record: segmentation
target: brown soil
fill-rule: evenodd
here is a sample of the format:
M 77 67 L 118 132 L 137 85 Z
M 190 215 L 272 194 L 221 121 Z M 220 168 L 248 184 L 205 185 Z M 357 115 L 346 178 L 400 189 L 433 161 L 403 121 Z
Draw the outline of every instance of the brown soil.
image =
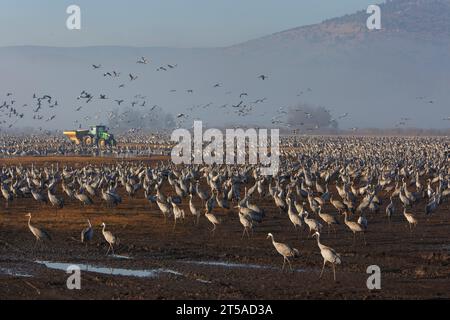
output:
M 210 231 L 211 226 L 205 218 L 196 226 L 187 206 L 183 205 L 187 214 L 185 221 L 178 223 L 174 232 L 172 220 L 165 221 L 157 206 L 145 200 L 141 191 L 135 199 L 129 199 L 122 189 L 123 203 L 114 209 L 107 209 L 98 196 L 93 206 L 83 208 L 74 200 L 65 199 L 66 206 L 57 212 L 51 206 L 41 206 L 30 198 L 16 198 L 7 206 L 1 198 L 0 229 L 0 299 L 387 299 L 411 299 L 450 298 L 450 229 L 449 202 L 442 204 L 437 212 L 426 220 L 423 201 L 412 209 L 420 218 L 416 229 L 411 233 L 397 203 L 397 213 L 390 226 L 384 214 L 386 198 L 379 214 L 368 214 L 367 247 L 359 237 L 355 246 L 350 232 L 342 222 L 335 233 L 328 234 L 325 227 L 321 242 L 333 248 L 342 255 L 343 264 L 337 267 L 337 281 L 333 282 L 331 266 L 327 266 L 323 278 L 318 280 L 323 261 L 315 239 L 308 237 L 306 231 L 296 232 L 286 215 L 280 215 L 270 199 L 258 199 L 254 201 L 268 212 L 265 220 L 257 226 L 251 239 L 241 239 L 242 229 L 235 209 L 227 212 L 215 208 L 215 212 L 223 221 L 213 237 Z M 82 272 L 82 290 L 68 290 L 66 286 L 67 275 L 64 271 L 48 269 L 34 260 L 71 263 L 82 263 L 100 267 L 122 268 L 143 270 L 165 268 L 182 273 L 181 275 L 163 273 L 154 278 L 106 275 L 87 271 Z M 300 251 L 301 256 L 292 261 L 297 272 L 280 272 L 283 260 L 266 237 L 268 232 L 273 233 L 277 241 L 288 243 Z M 26 164 L 107 162 L 112 159 L 74 158 L 36 158 L 2 159 L 0 165 L 18 163 Z M 132 257 L 129 261 L 105 256 L 107 247 L 103 240 L 100 228 L 101 221 L 121 240 L 115 253 Z M 27 226 L 26 212 L 33 213 L 32 224 L 47 229 L 53 237 L 52 241 L 34 247 L 34 239 Z M 381 290 L 368 290 L 366 284 L 367 277 L 366 268 L 371 265 L 378 265 L 381 269 Z M 88 217 L 95 227 L 95 239 L 87 248 L 77 241 Z M 225 262 L 265 266 L 270 268 L 244 268 L 189 264 L 189 261 Z M 23 277 L 7 275 L 5 269 L 33 276 Z M 323 212 L 335 212 L 327 205 Z

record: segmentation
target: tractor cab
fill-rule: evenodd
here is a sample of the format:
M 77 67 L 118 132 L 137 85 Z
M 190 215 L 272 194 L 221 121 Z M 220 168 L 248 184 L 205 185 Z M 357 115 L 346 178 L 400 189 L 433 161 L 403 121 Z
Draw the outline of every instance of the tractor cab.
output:
M 90 130 L 90 134 L 94 136 L 96 136 L 101 134 L 105 132 L 107 132 L 107 130 L 106 126 L 100 125 L 98 126 L 91 126 Z

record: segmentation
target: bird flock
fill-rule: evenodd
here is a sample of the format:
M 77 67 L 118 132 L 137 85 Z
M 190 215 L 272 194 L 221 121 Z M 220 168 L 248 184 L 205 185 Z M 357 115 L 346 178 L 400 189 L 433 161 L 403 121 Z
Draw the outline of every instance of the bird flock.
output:
M 1 189 L 5 207 L 10 207 L 28 197 L 37 203 L 36 211 L 45 206 L 51 206 L 57 215 L 68 205 L 83 212 L 91 207 L 114 212 L 122 206 L 124 197 L 131 203 L 137 199 L 146 199 L 154 214 L 159 214 L 168 224 L 171 220 L 173 233 L 188 222 L 202 228 L 199 223 L 202 219 L 211 226 L 207 230 L 212 238 L 225 237 L 231 220 L 240 221 L 243 241 L 256 241 L 261 235 L 267 223 L 277 217 L 291 225 L 293 229 L 266 233 L 277 253 L 283 257 L 283 270 L 287 262 L 292 271 L 292 259 L 303 256 L 302 243 L 315 237 L 323 262 L 321 278 L 327 263 L 331 266 L 336 281 L 336 267 L 346 259 L 333 244 L 335 238 L 352 237 L 352 247 L 370 245 L 370 220 L 377 215 L 385 215 L 386 227 L 396 224 L 404 224 L 406 236 L 438 215 L 439 209 L 450 197 L 450 158 L 448 138 L 344 137 L 291 137 L 283 137 L 279 172 L 272 176 L 262 176 L 256 165 L 175 165 L 169 161 L 162 161 L 154 165 L 141 161 L 117 161 L 112 164 L 88 164 L 77 167 L 56 164 L 43 166 L 3 165 L 0 173 Z M 51 240 L 51 233 L 31 224 L 31 214 L 28 214 L 28 227 L 37 240 Z M 108 244 L 108 250 L 113 252 L 118 240 L 103 222 L 102 236 Z M 81 233 L 81 242 L 89 242 L 94 237 L 94 228 L 88 220 L 88 225 Z M 298 244 L 278 242 L 293 231 L 298 235 Z
M 123 89 L 137 90 L 135 83 L 146 80 L 154 69 L 156 77 L 162 73 L 183 72 L 183 66 L 179 67 L 176 63 L 167 62 L 155 68 L 152 59 L 142 56 L 128 62 L 128 67 L 134 71 L 121 71 L 110 67 L 102 63 L 96 63 L 86 66 L 86 73 L 98 77 L 98 81 L 104 81 L 102 89 L 85 89 L 73 94 L 73 99 L 61 102 L 49 93 L 33 93 L 30 100 L 20 102 L 13 92 L 7 92 L 0 108 L 0 130 L 7 130 L 31 125 L 45 132 L 51 122 L 54 127 L 58 121 L 70 113 L 73 118 L 73 127 L 80 128 L 98 122 L 108 121 L 113 129 L 132 128 L 137 132 L 149 127 L 172 128 L 186 127 L 188 119 L 202 119 L 207 113 L 216 115 L 220 113 L 229 119 L 233 114 L 239 120 L 243 118 L 251 120 L 257 118 L 268 120 L 272 126 L 301 130 L 305 132 L 318 132 L 323 129 L 336 128 L 339 120 L 350 124 L 353 116 L 347 111 L 333 117 L 330 108 L 320 107 L 329 115 L 326 124 L 308 108 L 299 107 L 275 106 L 273 101 L 246 90 L 234 92 L 230 90 L 231 84 L 220 82 L 212 82 L 207 88 L 173 88 L 169 90 L 168 95 L 179 95 L 184 99 L 199 93 L 198 98 L 207 94 L 217 96 L 223 95 L 231 97 L 220 103 L 210 101 L 186 106 L 173 115 L 167 111 L 166 107 L 153 102 L 151 98 L 141 93 L 128 96 L 130 92 Z M 314 90 L 308 87 L 292 93 L 293 100 L 299 97 L 310 99 Z M 402 117 L 391 124 L 396 128 L 408 128 L 411 120 L 417 120 L 410 117 Z M 266 74 L 254 75 L 253 79 L 262 83 L 270 83 L 273 77 Z M 429 105 L 436 104 L 436 100 L 426 96 L 418 96 L 415 101 Z M 267 86 L 261 85 L 257 91 L 267 91 Z M 449 121 L 450 117 L 446 114 L 441 120 Z M 350 131 L 358 131 L 359 127 L 353 126 Z M 292 121 L 299 116 L 305 120 Z

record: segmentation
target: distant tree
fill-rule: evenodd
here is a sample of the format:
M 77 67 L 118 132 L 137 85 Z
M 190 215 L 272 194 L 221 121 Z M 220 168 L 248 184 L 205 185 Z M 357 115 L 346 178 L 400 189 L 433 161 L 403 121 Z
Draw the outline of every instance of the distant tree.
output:
M 318 107 L 310 105 L 304 104 L 299 104 L 298 106 L 290 108 L 288 115 L 288 122 L 292 128 L 311 130 L 330 129 L 338 129 L 339 126 L 337 120 L 333 119 L 330 113 L 326 108 L 322 107 Z

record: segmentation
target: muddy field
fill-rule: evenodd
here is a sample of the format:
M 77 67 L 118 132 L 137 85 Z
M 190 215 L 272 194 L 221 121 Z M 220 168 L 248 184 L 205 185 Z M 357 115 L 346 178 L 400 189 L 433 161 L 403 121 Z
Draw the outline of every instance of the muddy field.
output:
M 0 199 L 0 299 L 387 299 L 411 299 L 450 298 L 450 204 L 446 201 L 429 220 L 424 214 L 425 202 L 421 202 L 410 211 L 419 214 L 419 225 L 411 234 L 402 213 L 400 203 L 396 200 L 396 213 L 390 226 L 383 211 L 389 200 L 383 197 L 383 204 L 379 214 L 366 214 L 369 221 L 366 247 L 361 238 L 353 247 L 353 236 L 343 223 L 343 216 L 335 234 L 324 229 L 321 239 L 322 243 L 330 246 L 342 255 L 343 264 L 337 267 L 337 281 L 333 282 L 332 269 L 328 266 L 322 279 L 318 279 L 323 261 L 315 239 L 308 236 L 306 229 L 297 233 L 286 215 L 280 215 L 272 200 L 255 198 L 254 202 L 267 211 L 265 221 L 257 226 L 251 239 L 241 238 L 242 232 L 236 209 L 226 211 L 215 209 L 215 213 L 223 219 L 214 236 L 210 232 L 211 224 L 202 216 L 199 226 L 194 225 L 194 218 L 190 215 L 173 230 L 173 220 L 165 221 L 156 204 L 148 202 L 141 191 L 134 199 L 129 199 L 120 188 L 124 203 L 113 209 L 107 209 L 100 197 L 94 198 L 94 205 L 84 208 L 75 200 L 65 199 L 65 207 L 57 212 L 49 205 L 40 206 L 33 198 L 14 199 L 7 208 L 4 199 Z M 74 158 L 21 158 L 0 160 L 0 166 L 15 163 L 42 165 L 52 163 L 72 165 L 113 161 L 108 159 Z M 288 243 L 299 250 L 301 255 L 293 261 L 294 272 L 281 272 L 283 259 L 275 250 L 270 240 L 266 239 L 268 231 L 273 233 L 277 241 Z M 24 215 L 30 211 L 33 215 L 32 224 L 47 229 L 53 237 L 53 241 L 34 247 L 35 241 L 27 226 L 27 219 Z M 106 256 L 107 246 L 103 239 L 100 226 L 103 221 L 120 240 L 115 256 Z M 65 263 L 81 265 L 81 290 L 68 290 L 66 284 L 68 276 Z M 371 265 L 378 265 L 381 269 L 381 290 L 368 290 L 366 268 Z M 95 227 L 95 240 L 87 247 L 79 242 L 81 230 L 85 227 L 87 217 Z M 328 204 L 322 212 L 335 212 Z M 186 200 L 182 207 L 189 213 Z M 332 185 L 329 191 L 337 192 Z

